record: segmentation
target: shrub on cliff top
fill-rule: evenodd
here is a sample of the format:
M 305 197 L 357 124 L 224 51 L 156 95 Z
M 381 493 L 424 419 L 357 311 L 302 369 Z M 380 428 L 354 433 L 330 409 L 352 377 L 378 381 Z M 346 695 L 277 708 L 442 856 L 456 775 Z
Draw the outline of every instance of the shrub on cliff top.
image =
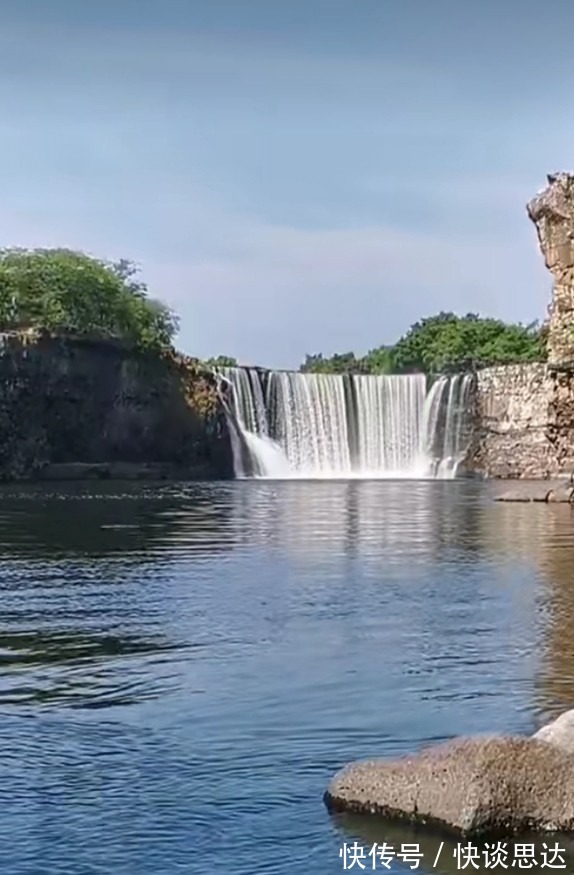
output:
M 53 333 L 68 333 L 106 339 L 116 339 L 138 347 L 156 349 L 170 347 L 177 328 L 177 321 L 173 313 L 163 304 L 148 297 L 146 286 L 134 278 L 138 270 L 129 262 L 107 263 L 78 252 L 64 249 L 0 249 L 0 330 L 15 330 L 33 328 Z
M 421 372 L 433 374 L 446 370 L 455 370 L 477 366 L 546 360 L 546 330 L 535 325 L 508 324 L 494 318 L 483 318 L 471 313 L 461 317 L 455 314 L 442 312 L 414 323 L 394 346 L 382 346 L 369 352 L 364 358 L 358 359 L 351 353 L 324 358 L 321 354 L 307 357 L 300 370 L 331 373 L 370 373 L 375 374 Z

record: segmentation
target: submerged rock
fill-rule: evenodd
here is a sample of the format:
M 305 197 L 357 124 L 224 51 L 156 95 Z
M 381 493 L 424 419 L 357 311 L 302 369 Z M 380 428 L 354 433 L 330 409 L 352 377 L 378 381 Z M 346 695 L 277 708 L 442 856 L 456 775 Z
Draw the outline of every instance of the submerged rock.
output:
M 425 749 L 421 753 L 393 760 L 375 760 L 351 764 L 335 776 L 325 796 L 325 803 L 330 810 L 377 814 L 445 826 L 464 835 L 490 833 L 507 835 L 525 831 L 570 831 L 574 829 L 574 755 L 539 738 L 490 737 L 459 739 Z

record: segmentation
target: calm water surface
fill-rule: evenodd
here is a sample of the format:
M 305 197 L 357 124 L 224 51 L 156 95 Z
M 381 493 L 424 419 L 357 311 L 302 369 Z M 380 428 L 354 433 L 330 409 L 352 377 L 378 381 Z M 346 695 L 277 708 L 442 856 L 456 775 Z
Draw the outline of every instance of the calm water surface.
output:
M 356 482 L 251 482 L 189 486 L 8 488 L 0 492 L 0 868 L 2 875 L 165 875 L 173 873 L 314 873 L 328 875 L 344 871 L 339 851 L 345 841 L 421 841 L 426 857 L 418 871 L 432 872 L 433 840 L 373 821 L 330 819 L 321 798 L 332 774 L 350 759 L 402 753 L 456 734 L 496 730 L 529 733 L 564 708 L 574 707 L 574 512 L 568 507 L 493 504 L 491 487 L 472 483 Z M 457 871 L 448 860 L 434 871 Z M 411 871 L 396 861 L 391 871 Z

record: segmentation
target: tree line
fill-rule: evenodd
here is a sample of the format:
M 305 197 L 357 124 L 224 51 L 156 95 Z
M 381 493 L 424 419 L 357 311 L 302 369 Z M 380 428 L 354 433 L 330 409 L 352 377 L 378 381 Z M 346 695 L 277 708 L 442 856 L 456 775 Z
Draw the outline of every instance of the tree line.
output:
M 68 334 L 121 341 L 142 349 L 161 349 L 170 347 L 178 328 L 178 319 L 170 308 L 149 296 L 146 285 L 137 279 L 137 268 L 131 261 L 106 262 L 69 249 L 29 249 L 12 248 L 0 250 L 0 331 L 35 329 L 56 334 Z
M 301 372 L 316 373 L 395 374 L 419 372 L 434 374 L 451 370 L 471 369 L 491 365 L 546 360 L 546 328 L 535 323 L 528 325 L 509 323 L 471 313 L 461 316 L 448 312 L 442 312 L 414 323 L 395 345 L 381 346 L 370 351 L 364 357 L 357 357 L 351 352 L 325 357 L 321 354 L 308 355 L 300 368 Z
M 117 340 L 145 349 L 161 349 L 171 347 L 178 328 L 178 318 L 168 306 L 149 296 L 147 286 L 138 279 L 136 266 L 128 260 L 108 262 L 68 249 L 11 249 L 0 249 L 0 331 L 36 329 L 53 333 L 62 333 Z M 381 345 L 360 358 L 351 352 L 335 354 L 329 357 L 318 354 L 307 355 L 300 367 L 300 372 L 378 374 L 421 372 L 431 374 L 450 370 L 546 359 L 546 330 L 537 324 L 525 325 L 505 322 L 471 313 L 461 317 L 448 311 L 416 321 L 394 345 Z M 237 359 L 227 356 L 218 356 L 207 361 L 210 366 L 237 366 Z

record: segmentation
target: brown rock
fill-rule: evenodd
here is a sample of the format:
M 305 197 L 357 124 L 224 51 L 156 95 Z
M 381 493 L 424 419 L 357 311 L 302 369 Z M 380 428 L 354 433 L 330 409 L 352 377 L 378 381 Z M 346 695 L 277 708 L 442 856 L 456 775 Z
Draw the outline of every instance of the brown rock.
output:
M 553 298 L 549 311 L 548 334 L 548 349 L 550 363 L 566 363 L 574 361 L 574 336 L 572 332 L 572 325 L 574 310 L 574 176 L 568 173 L 556 173 L 548 176 L 548 186 L 528 204 L 527 211 L 530 218 L 535 224 L 541 250 L 547 267 L 553 276 L 554 282 Z
M 574 755 L 538 739 L 511 737 L 461 739 L 428 748 L 419 754 L 389 761 L 379 760 L 353 763 L 335 776 L 325 796 L 326 805 L 333 810 L 378 814 L 445 826 L 465 835 L 488 833 L 507 835 L 530 830 L 549 831 L 574 829 Z
M 552 489 L 548 491 L 546 498 L 546 503 L 571 503 L 573 494 L 571 488 L 561 487 L 562 488 Z
M 555 720 L 541 728 L 533 737 L 534 738 L 548 743 L 570 754 L 574 754 L 574 708 L 561 715 Z

